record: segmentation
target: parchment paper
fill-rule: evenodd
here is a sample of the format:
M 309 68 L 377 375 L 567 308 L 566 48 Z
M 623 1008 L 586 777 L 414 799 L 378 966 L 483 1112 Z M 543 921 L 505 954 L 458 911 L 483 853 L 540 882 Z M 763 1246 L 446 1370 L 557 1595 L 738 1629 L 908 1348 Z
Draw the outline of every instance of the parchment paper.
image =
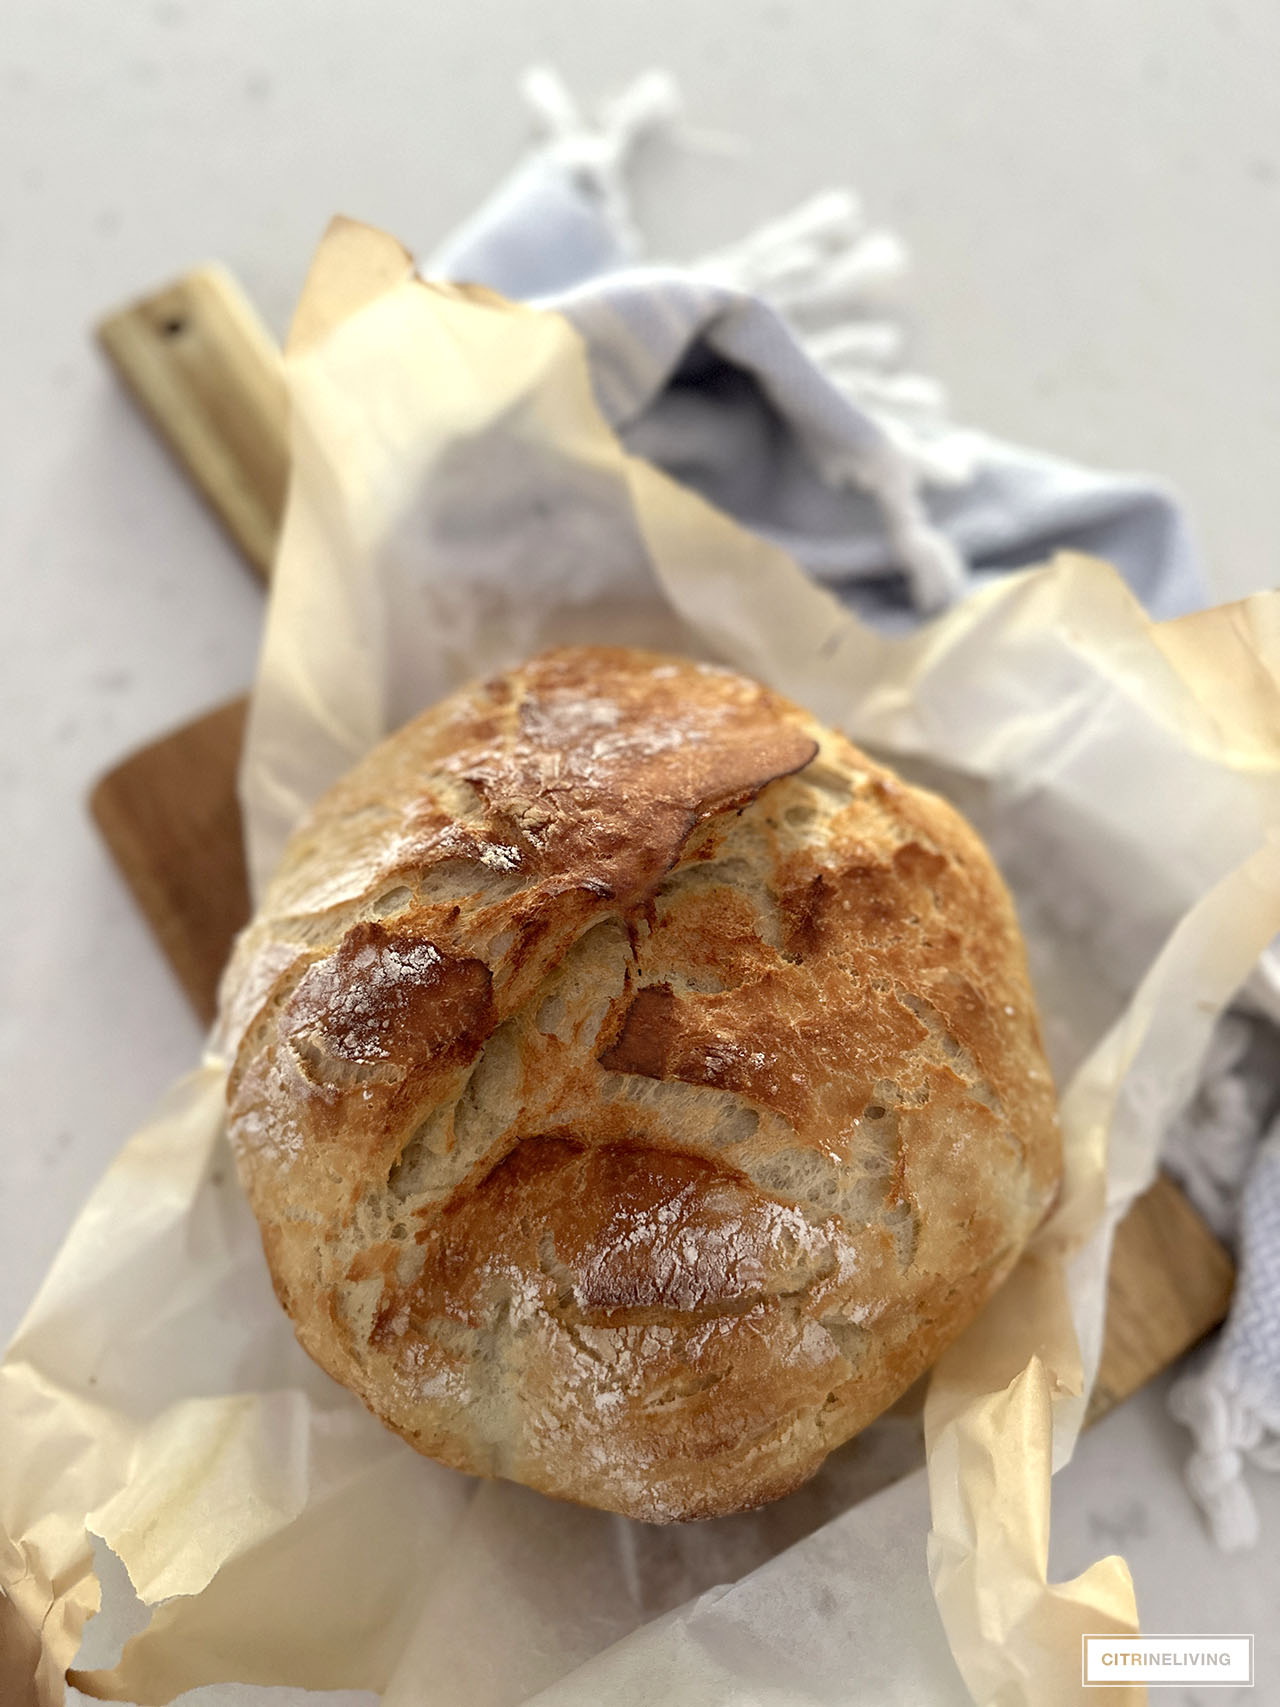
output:
M 215 1049 L 126 1147 L 77 1222 L 0 1370 L 0 1578 L 20 1619 L 43 1635 L 42 1699 L 53 1702 L 97 1597 L 89 1534 L 115 1549 L 153 1618 L 112 1670 L 75 1674 L 86 1693 L 153 1704 L 213 1679 L 381 1690 L 391 1707 L 686 1703 L 979 1703 L 1039 1707 L 1079 1700 L 1080 1633 L 1137 1627 L 1124 1562 L 1107 1558 L 1070 1585 L 1046 1582 L 1050 1467 L 1069 1457 L 1098 1355 L 1110 1228 L 1151 1175 L 1161 1127 L 1189 1091 L 1214 1017 L 1280 923 L 1280 595 L 1154 628 L 1107 566 L 1075 557 L 1005 580 L 910 638 L 885 639 L 858 625 L 783 556 L 619 448 L 595 407 L 583 349 L 556 317 L 413 280 L 405 252 L 380 234 L 339 221 L 320 250 L 289 343 L 294 472 L 251 721 L 243 782 L 254 876 L 261 882 L 298 812 L 376 738 L 462 680 L 569 638 L 661 644 L 724 660 L 771 683 L 961 805 L 988 838 L 1017 896 L 1062 1097 L 1068 1173 L 1059 1208 L 998 1298 L 937 1366 L 925 1406 L 928 1476 L 885 1487 L 919 1452 L 919 1421 L 909 1404 L 836 1455 L 810 1487 L 758 1514 L 666 1530 L 560 1504 L 506 1484 L 479 1483 L 418 1458 L 306 1360 L 276 1303 L 220 1129 L 224 1067 Z

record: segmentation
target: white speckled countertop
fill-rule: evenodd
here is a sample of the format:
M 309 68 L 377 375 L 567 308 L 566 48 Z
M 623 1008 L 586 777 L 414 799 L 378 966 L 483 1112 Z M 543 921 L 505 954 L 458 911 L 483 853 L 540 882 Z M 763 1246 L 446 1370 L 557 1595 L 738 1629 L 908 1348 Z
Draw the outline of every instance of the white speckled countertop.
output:
M 1171 7 L 1166 0 L 982 0 L 962 8 L 943 0 L 624 0 L 467 0 L 467 5 L 234 0 L 10 0 L 0 47 L 0 556 L 9 622 L 0 690 L 0 980 L 0 1334 L 9 1335 L 83 1195 L 163 1086 L 193 1062 L 198 1029 L 85 815 L 90 781 L 125 750 L 247 685 L 253 666 L 262 595 L 106 373 L 86 334 L 98 313 L 204 258 L 227 261 L 280 332 L 318 234 L 335 209 L 369 218 L 425 249 L 465 214 L 517 156 L 525 130 L 514 78 L 530 60 L 549 59 L 587 96 L 658 60 L 680 77 L 694 123 L 747 138 L 751 152 L 737 162 L 655 146 L 640 177 L 639 211 L 659 250 L 676 257 L 727 240 L 829 181 L 851 181 L 914 248 L 924 362 L 947 382 L 963 419 L 1083 459 L 1166 474 L 1186 498 L 1219 595 L 1243 594 L 1278 578 L 1280 430 L 1280 151 L 1272 78 L 1280 56 L 1280 10 L 1267 0 Z M 1280 1701 L 1280 1477 L 1261 1489 L 1266 1539 L 1259 1552 L 1223 1560 L 1208 1544 L 1177 1476 L 1184 1440 L 1163 1414 L 1160 1382 L 1089 1435 L 1057 1485 L 1054 1570 L 1069 1575 L 1112 1547 L 1128 1554 L 1148 1630 L 1257 1632 L 1257 1691 L 1167 1689 L 1158 1702 Z M 203 1707 L 259 1697 L 208 1690 Z

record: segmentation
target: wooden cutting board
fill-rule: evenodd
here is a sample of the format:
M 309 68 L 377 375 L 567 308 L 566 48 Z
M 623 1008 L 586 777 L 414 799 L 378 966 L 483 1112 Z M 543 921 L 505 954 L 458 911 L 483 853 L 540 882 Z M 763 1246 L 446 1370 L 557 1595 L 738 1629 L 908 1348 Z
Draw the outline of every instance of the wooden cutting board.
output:
M 99 333 L 110 357 L 249 560 L 265 575 L 280 514 L 287 461 L 284 394 L 278 356 L 238 289 L 222 270 L 205 269 L 104 321 Z M 215 1012 L 217 983 L 234 935 L 248 917 L 249 900 L 235 783 L 247 704 L 242 698 L 209 712 L 133 754 L 100 780 L 90 796 L 93 816 L 195 1010 L 207 1023 Z M 1231 1260 L 1177 1186 L 1163 1175 L 1134 1205 L 1117 1231 L 1110 1274 L 1105 1345 L 1087 1420 L 1095 1421 L 1187 1351 L 1225 1317 L 1234 1279 Z

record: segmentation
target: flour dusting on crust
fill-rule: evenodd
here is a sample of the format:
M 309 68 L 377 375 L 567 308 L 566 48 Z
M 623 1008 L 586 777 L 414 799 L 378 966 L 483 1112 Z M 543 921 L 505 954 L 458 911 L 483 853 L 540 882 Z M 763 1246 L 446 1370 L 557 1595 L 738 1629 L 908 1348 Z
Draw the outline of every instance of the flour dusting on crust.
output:
M 452 696 L 367 756 L 301 824 L 224 983 L 222 1036 L 234 1051 L 229 1129 L 278 1291 L 310 1353 L 418 1449 L 456 1466 L 653 1521 L 720 1515 L 785 1494 L 902 1393 L 998 1286 L 1053 1197 L 1061 1165 L 1052 1094 L 1010 899 L 979 840 L 948 805 L 901 782 L 787 701 L 728 670 L 620 648 L 567 648 Z

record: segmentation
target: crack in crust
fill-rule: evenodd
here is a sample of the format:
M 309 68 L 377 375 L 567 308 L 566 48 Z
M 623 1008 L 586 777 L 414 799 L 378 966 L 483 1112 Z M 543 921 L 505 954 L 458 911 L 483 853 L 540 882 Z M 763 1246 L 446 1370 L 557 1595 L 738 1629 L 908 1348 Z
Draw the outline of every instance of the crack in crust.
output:
M 713 1515 L 758 1504 L 799 1484 L 832 1448 L 893 1402 L 992 1292 L 1048 1204 L 1060 1166 L 1051 1095 L 1011 904 L 982 846 L 950 807 L 903 784 L 787 702 L 728 672 L 650 654 L 578 647 L 452 697 L 378 748 L 318 804 L 298 833 L 226 976 L 220 1037 L 233 1058 L 230 1131 L 279 1293 L 307 1350 L 417 1447 L 451 1464 L 649 1519 Z

